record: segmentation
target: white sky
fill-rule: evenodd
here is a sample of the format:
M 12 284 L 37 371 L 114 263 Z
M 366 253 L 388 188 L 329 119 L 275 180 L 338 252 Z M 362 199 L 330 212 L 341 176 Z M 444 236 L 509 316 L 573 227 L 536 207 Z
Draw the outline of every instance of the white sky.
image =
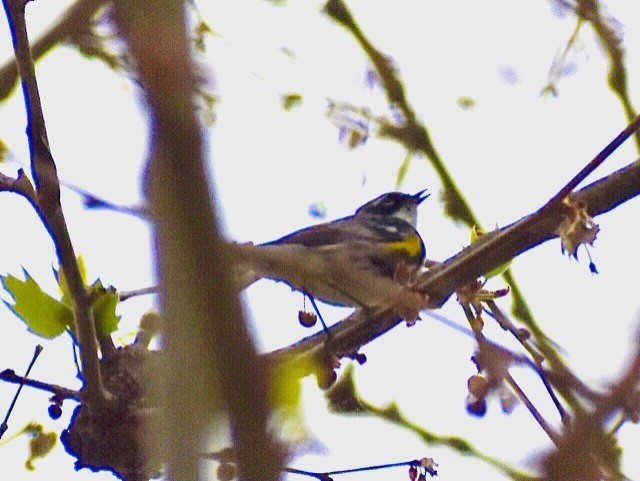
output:
M 354 16 L 376 46 L 393 58 L 404 80 L 409 100 L 429 129 L 436 146 L 485 227 L 505 225 L 538 208 L 622 129 L 626 123 L 619 103 L 605 86 L 606 59 L 588 26 L 581 31 L 579 45 L 569 55 L 576 72 L 559 80 L 559 98 L 539 96 L 551 64 L 573 31 L 574 19 L 554 15 L 548 2 L 478 1 L 434 2 L 375 2 L 349 1 Z M 285 8 L 258 1 L 201 2 L 202 13 L 220 37 L 209 41 L 209 73 L 221 99 L 210 140 L 212 168 L 228 235 L 237 240 L 267 241 L 314 222 L 307 213 L 311 203 L 324 202 L 329 219 L 351 214 L 360 203 L 393 189 L 397 170 L 406 155 L 401 146 L 371 138 L 363 147 L 350 151 L 338 141 L 337 129 L 323 116 L 328 98 L 369 107 L 375 114 L 387 114 L 382 91 L 364 86 L 367 63 L 353 39 L 318 12 L 319 2 L 291 0 Z M 541 325 L 562 347 L 570 366 L 589 382 L 608 382 L 621 372 L 636 332 L 638 307 L 635 271 L 639 258 L 636 239 L 637 200 L 597 219 L 602 230 L 592 252 L 601 275 L 591 276 L 583 250 L 580 264 L 561 257 L 559 241 L 550 242 L 516 259 L 513 269 Z M 371 403 L 382 404 L 394 400 L 411 420 L 440 434 L 460 434 L 484 452 L 508 461 L 529 463 L 548 440 L 523 406 L 507 417 L 493 401 L 485 419 L 470 418 L 465 412 L 466 380 L 473 373 L 471 340 L 428 318 L 410 330 L 401 326 L 363 349 L 369 362 L 355 370 L 359 390 Z M 61 178 L 117 203 L 134 203 L 140 199 L 139 179 L 146 143 L 142 106 L 134 86 L 99 63 L 81 58 L 72 48 L 58 48 L 38 64 L 38 75 L 52 149 Z M 294 461 L 298 468 L 321 471 L 385 463 L 426 456 L 438 461 L 441 480 L 502 478 L 491 469 L 442 449 L 425 446 L 410 434 L 382 423 L 324 415 L 321 394 L 306 380 L 307 425 L 326 447 Z M 148 230 L 142 222 L 113 213 L 83 210 L 76 194 L 66 191 L 62 199 L 76 249 L 85 256 L 90 274 L 124 291 L 152 284 Z M 0 237 L 0 273 L 20 274 L 22 266 L 53 295 L 57 292 L 50 268 L 55 262 L 50 239 L 26 203 L 3 193 L 0 203 L 5 229 Z M 38 341 L 2 306 L 3 337 L 0 341 L 0 368 L 25 369 L 37 341 L 46 347 L 33 371 L 33 377 L 76 388 L 68 340 Z M 283 285 L 262 281 L 248 291 L 257 340 L 264 351 L 283 346 L 309 334 L 295 321 L 302 299 Z M 55 454 L 39 463 L 36 473 L 25 472 L 26 439 L 20 439 L 0 448 L 0 465 L 16 480 L 50 479 L 52 470 L 68 479 L 113 479 L 109 474 L 72 473 L 72 460 L 59 446 Z M 445 219 L 436 194 L 421 206 L 419 228 L 431 259 L 446 259 L 468 242 L 468 232 Z M 635 2 L 607 2 L 623 29 L 632 100 L 640 106 L 636 85 L 640 74 L 640 16 Z M 17 161 L 28 162 L 23 100 L 19 91 L 0 108 L 0 137 L 8 143 Z M 26 389 L 10 422 L 10 433 L 33 418 L 58 431 L 67 425 L 72 403 L 65 404 L 63 419 L 53 422 L 46 415 L 47 397 Z M 438 179 L 423 158 L 415 157 L 402 190 L 413 193 L 426 187 L 439 194 Z M 531 372 L 513 373 L 548 420 L 557 425 L 557 414 Z M 29 27 L 40 32 L 63 7 L 38 1 L 27 6 Z M 150 298 L 131 300 L 121 306 L 123 332 L 133 332 L 140 316 L 154 303 Z M 594 180 L 634 160 L 638 155 L 629 141 L 589 181 Z M 619 434 L 626 453 L 640 448 L 638 429 L 628 424 Z M 286 114 L 280 107 L 280 94 L 293 91 L 303 95 L 303 105 Z M 11 56 L 6 22 L 0 22 L 0 59 Z M 451 299 L 441 313 L 464 326 L 462 312 Z M 491 338 L 517 350 L 507 335 L 487 322 Z M 0 413 L 4 413 L 15 388 L 0 384 Z M 637 480 L 640 463 L 628 455 L 624 461 L 627 475 Z M 462 96 L 473 97 L 476 107 L 464 112 L 455 101 Z M 339 320 L 346 310 L 328 309 L 322 311 L 329 323 Z M 359 480 L 405 475 L 404 467 L 397 473 L 360 474 Z M 513 72 L 518 80 L 510 84 L 500 72 Z M 284 45 L 295 52 L 294 59 L 280 52 Z M 499 280 L 492 280 L 491 289 L 504 286 Z

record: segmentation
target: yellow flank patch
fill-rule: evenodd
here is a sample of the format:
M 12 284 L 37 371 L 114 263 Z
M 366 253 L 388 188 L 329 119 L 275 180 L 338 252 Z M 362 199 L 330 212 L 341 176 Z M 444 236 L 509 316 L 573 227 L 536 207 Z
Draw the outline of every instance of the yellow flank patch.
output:
M 395 242 L 389 244 L 389 248 L 394 251 L 401 251 L 406 252 L 409 256 L 414 257 L 420 257 L 422 254 L 422 245 L 421 241 L 419 237 L 415 235 L 410 235 L 405 239 Z

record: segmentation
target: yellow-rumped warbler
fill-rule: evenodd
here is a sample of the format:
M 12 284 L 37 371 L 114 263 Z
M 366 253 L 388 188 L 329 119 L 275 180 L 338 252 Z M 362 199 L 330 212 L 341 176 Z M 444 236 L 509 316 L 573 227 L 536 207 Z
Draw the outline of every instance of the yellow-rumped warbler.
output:
M 258 245 L 248 244 L 238 244 L 239 288 L 243 288 L 262 278 L 285 282 L 293 288 L 329 304 L 354 307 L 361 307 L 372 310 L 392 308 L 398 301 L 398 297 L 405 287 L 396 280 L 399 269 L 417 271 L 422 267 L 425 259 L 425 246 L 416 229 L 418 205 L 430 195 L 423 190 L 413 195 L 397 192 L 386 193 L 360 206 L 353 215 L 302 229 L 273 241 Z

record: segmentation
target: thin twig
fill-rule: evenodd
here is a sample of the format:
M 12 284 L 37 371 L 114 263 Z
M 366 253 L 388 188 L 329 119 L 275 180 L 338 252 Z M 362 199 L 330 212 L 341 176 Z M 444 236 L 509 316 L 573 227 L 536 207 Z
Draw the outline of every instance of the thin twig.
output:
M 541 210 L 545 210 L 554 206 L 560 203 L 584 180 L 598 167 L 633 134 L 640 129 L 640 116 L 638 116 L 605 147 L 579 172 L 546 203 Z
M 19 386 L 14 396 L 3 421 L 0 425 L 0 439 L 8 429 L 8 421 L 15 406 L 18 398 L 25 383 L 24 381 L 19 384 Z M 28 376 L 40 353 L 42 352 L 43 348 L 41 345 L 37 345 L 35 349 L 31 360 L 25 373 L 25 378 Z
M 561 74 L 567 60 L 568 55 L 571 49 L 575 45 L 581 27 L 584 23 L 583 18 L 578 18 L 576 25 L 562 52 L 553 62 L 547 77 L 547 83 L 543 88 L 541 93 L 551 92 L 555 97 L 557 94 L 556 83 Z
M 547 378 L 544 371 L 540 367 L 539 365 L 536 365 L 535 371 L 537 372 L 544 386 L 561 418 L 562 424 L 567 425 L 570 421 L 570 417 L 567 411 L 562 404 L 555 391 L 552 384 Z
M 527 363 L 539 376 L 552 401 L 557 409 L 563 423 L 568 424 L 570 417 L 566 410 L 560 401 L 552 385 L 547 378 L 541 366 L 544 357 L 529 341 L 519 334 L 519 330 L 497 305 L 494 300 L 485 302 L 489 308 L 488 313 L 498 321 L 502 327 L 507 329 L 529 353 L 533 359 Z M 565 371 L 568 376 L 577 381 L 576 377 L 569 370 Z
M 326 480 L 330 476 L 380 470 L 384 469 L 388 469 L 405 466 L 421 466 L 421 461 L 416 459 L 406 461 L 368 466 L 323 472 L 312 471 L 289 467 L 284 467 L 282 471 L 290 473 L 302 475 L 315 478 L 321 480 Z M 201 454 L 200 458 L 213 460 L 222 463 L 231 463 L 235 462 L 235 450 L 228 448 L 221 451 Z
M 569 415 L 556 394 L 551 383 L 547 378 L 545 370 L 535 361 L 511 351 L 505 347 L 488 340 L 486 340 L 487 344 L 497 349 L 499 349 L 507 353 L 519 364 L 523 364 L 535 372 L 538 376 L 546 389 L 560 416 L 563 424 L 567 424 L 569 420 Z M 470 329 L 459 325 L 434 311 L 426 311 L 425 314 L 443 324 L 467 336 L 476 339 L 474 332 Z M 570 377 L 576 381 L 578 381 L 573 374 L 569 373 Z
M 137 296 L 149 295 L 156 294 L 160 291 L 158 286 L 149 286 L 151 287 L 142 288 L 134 290 L 129 291 L 125 291 L 119 292 L 119 298 L 120 302 L 122 302 Z
M 515 325 L 506 314 L 502 311 L 494 300 L 487 300 L 485 303 L 487 307 L 483 310 L 495 319 L 502 329 L 507 331 L 527 350 L 534 360 L 536 362 L 542 362 L 544 356 L 529 342 L 530 334 L 525 328 L 520 328 Z
M 148 218 L 149 214 L 148 209 L 144 206 L 134 206 L 119 205 L 98 196 L 72 183 L 61 180 L 61 185 L 81 196 L 85 207 L 88 209 L 101 209 L 110 210 L 116 212 L 141 218 Z
M 61 386 L 44 382 L 17 375 L 11 368 L 0 372 L 0 380 L 10 383 L 19 384 L 52 393 L 59 399 L 72 399 L 82 403 L 85 397 L 81 391 L 72 390 Z
M 544 418 L 513 378 L 509 372 L 504 377 L 505 382 L 507 383 L 527 408 L 536 421 L 545 432 L 552 442 L 557 446 L 559 443 L 560 437 Z
M 401 462 L 370 466 L 331 471 L 325 472 L 324 473 L 298 469 L 296 468 L 285 467 L 283 471 L 294 474 L 304 475 L 322 480 L 326 479 L 331 476 L 346 474 L 351 474 L 361 472 L 365 472 L 392 468 L 406 466 L 414 466 L 419 465 L 419 461 L 415 460 Z

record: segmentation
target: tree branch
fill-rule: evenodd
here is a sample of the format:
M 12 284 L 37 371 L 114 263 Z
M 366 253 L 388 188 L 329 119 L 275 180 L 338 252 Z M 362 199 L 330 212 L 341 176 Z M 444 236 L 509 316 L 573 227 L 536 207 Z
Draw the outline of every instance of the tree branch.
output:
M 151 119 L 152 149 L 145 173 L 145 192 L 154 224 L 160 294 L 163 316 L 167 321 L 164 332 L 167 355 L 167 414 L 168 478 L 188 481 L 199 479 L 199 456 L 205 421 L 224 405 L 230 418 L 231 434 L 237 457 L 240 479 L 254 481 L 278 479 L 283 458 L 268 430 L 270 415 L 268 380 L 266 369 L 259 361 L 232 285 L 228 280 L 229 262 L 228 248 L 221 239 L 206 173 L 201 133 L 193 102 L 196 87 L 182 1 L 170 0 L 149 3 L 120 0 L 114 3 L 117 24 L 135 60 L 142 84 L 146 90 Z
M 66 388 L 62 386 L 52 384 L 17 375 L 14 370 L 9 369 L 0 372 L 0 380 L 10 383 L 28 386 L 40 390 L 51 393 L 61 400 L 66 399 L 72 399 L 78 401 L 83 401 L 83 396 L 82 392 Z
M 28 122 L 27 131 L 31 160 L 31 167 L 36 187 L 37 210 L 53 240 L 60 265 L 65 275 L 73 303 L 85 385 L 88 400 L 96 407 L 104 406 L 111 398 L 110 394 L 104 389 L 100 373 L 94 321 L 87 292 L 82 280 L 76 257 L 63 214 L 60 202 L 60 187 L 55 164 L 49 148 L 45 122 L 36 79 L 34 66 L 29 44 L 25 19 L 25 0 L 2 0 L 11 31 L 16 60 L 22 83 Z
M 435 304 L 442 305 L 459 287 L 469 283 L 513 258 L 557 236 L 555 231 L 562 218 L 562 210 L 548 209 L 533 213 L 508 226 L 482 236 L 478 241 L 447 260 L 426 272 L 419 282 L 419 289 L 427 293 Z M 635 162 L 589 185 L 569 196 L 572 201 L 585 203 L 591 215 L 596 216 L 603 214 L 640 194 L 640 162 Z M 332 352 L 339 357 L 344 357 L 377 338 L 401 322 L 397 317 L 388 313 L 373 318 L 366 316 L 362 310 L 358 310 L 342 321 L 330 327 Z M 297 362 L 314 357 L 324 346 L 326 335 L 320 332 L 287 347 L 264 355 L 268 362 Z

